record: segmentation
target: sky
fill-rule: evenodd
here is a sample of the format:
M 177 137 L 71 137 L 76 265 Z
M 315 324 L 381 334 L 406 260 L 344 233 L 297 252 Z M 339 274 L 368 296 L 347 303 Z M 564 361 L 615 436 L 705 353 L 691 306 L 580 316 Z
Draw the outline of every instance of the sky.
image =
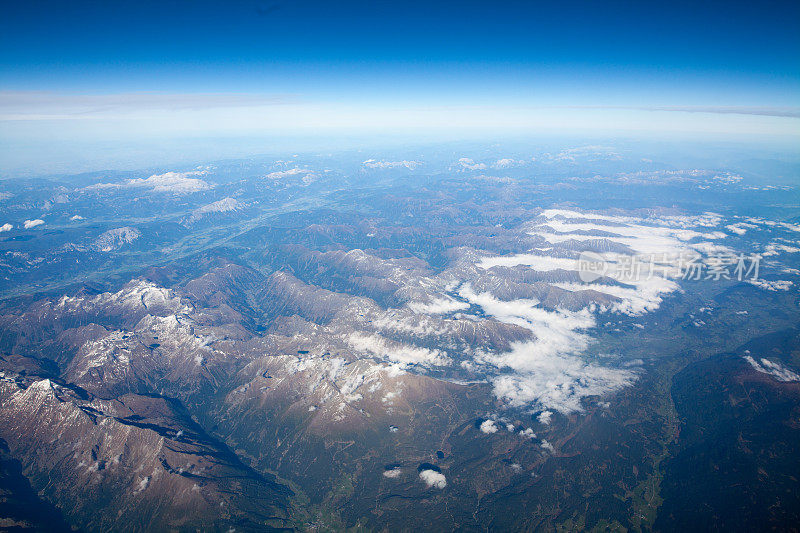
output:
M 2 2 L 0 9 L 0 143 L 0 156 L 21 167 L 44 148 L 56 153 L 84 153 L 96 143 L 151 143 L 198 138 L 282 137 L 295 139 L 366 135 L 447 138 L 529 132 L 626 133 L 634 135 L 737 136 L 765 138 L 800 138 L 800 2 L 495 1 L 427 2 L 352 1 L 318 2 L 168 0 L 55 2 L 32 0 L 25 2 Z

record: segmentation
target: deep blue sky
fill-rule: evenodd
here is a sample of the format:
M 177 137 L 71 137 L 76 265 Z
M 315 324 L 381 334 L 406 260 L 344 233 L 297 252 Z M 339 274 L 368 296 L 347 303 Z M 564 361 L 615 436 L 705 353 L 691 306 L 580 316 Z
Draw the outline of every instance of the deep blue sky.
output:
M 486 75 L 526 83 L 549 81 L 556 87 L 586 80 L 613 85 L 642 82 L 673 88 L 676 77 L 691 91 L 712 92 L 734 82 L 742 86 L 726 88 L 747 104 L 759 103 L 761 93 L 787 106 L 800 83 L 800 2 L 651 2 L 639 1 L 489 2 L 469 0 L 461 2 L 307 1 L 288 2 L 175 0 L 122 2 L 29 0 L 22 2 L 4 1 L 0 21 L 0 81 L 6 89 L 54 89 L 104 92 L 138 90 L 181 91 L 258 91 L 275 89 L 292 92 L 335 92 L 339 87 L 392 86 L 392 78 L 408 89 L 425 91 L 425 80 L 435 88 L 455 78 L 481 86 L 491 85 Z M 687 104 L 691 94 L 677 98 Z

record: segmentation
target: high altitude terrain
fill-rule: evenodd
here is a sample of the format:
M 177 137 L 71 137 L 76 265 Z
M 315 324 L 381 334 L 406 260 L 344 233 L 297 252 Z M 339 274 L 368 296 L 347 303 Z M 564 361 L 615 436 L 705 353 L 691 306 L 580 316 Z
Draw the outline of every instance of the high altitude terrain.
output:
M 550 150 L 450 147 L 380 155 L 361 153 L 219 162 L 186 169 L 7 180 L 1 183 L 0 256 L 0 521 L 1 527 L 64 530 L 263 529 L 485 530 L 617 528 L 670 530 L 702 526 L 791 528 L 800 521 L 800 307 L 800 197 L 784 167 L 774 165 L 766 184 L 761 164 L 697 166 L 666 161 L 622 147 L 585 146 Z M 582 251 L 606 257 L 610 269 L 587 281 L 578 266 Z M 636 276 L 613 274 L 649 258 Z M 700 270 L 686 274 L 686 257 Z M 747 272 L 735 271 L 745 257 Z

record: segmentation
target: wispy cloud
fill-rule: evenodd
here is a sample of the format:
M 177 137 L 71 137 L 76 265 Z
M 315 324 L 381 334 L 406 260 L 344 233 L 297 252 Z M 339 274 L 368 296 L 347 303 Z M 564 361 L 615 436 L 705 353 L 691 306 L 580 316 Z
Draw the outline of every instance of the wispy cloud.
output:
M 601 109 L 673 112 L 748 115 L 778 117 L 800 118 L 800 107 L 772 106 L 681 106 L 675 105 L 653 106 L 609 106 L 587 105 L 585 106 L 563 106 L 563 108 L 572 109 Z
M 787 368 L 780 363 L 771 361 L 765 358 L 761 358 L 760 362 L 750 355 L 744 355 L 743 357 L 756 371 L 772 375 L 776 380 L 784 382 L 800 381 L 800 375 Z
M 151 92 L 108 94 L 75 94 L 44 91 L 0 91 L 0 120 L 47 120 L 91 118 L 116 114 L 136 113 L 146 111 L 173 111 L 272 106 L 299 103 L 296 95 L 236 93 L 159 93 Z
M 395 479 L 401 476 L 402 475 L 402 471 L 403 470 L 398 467 L 393 467 L 395 468 L 388 469 L 383 472 L 383 476 L 390 479 Z

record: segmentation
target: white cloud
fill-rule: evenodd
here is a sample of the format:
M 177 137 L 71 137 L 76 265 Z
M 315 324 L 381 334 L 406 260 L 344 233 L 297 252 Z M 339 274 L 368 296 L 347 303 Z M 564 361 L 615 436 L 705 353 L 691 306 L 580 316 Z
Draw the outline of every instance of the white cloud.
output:
M 356 350 L 370 354 L 390 361 L 407 365 L 419 364 L 425 366 L 446 366 L 452 362 L 450 358 L 440 350 L 417 347 L 393 341 L 376 334 L 353 333 L 346 339 L 350 346 Z
M 539 422 L 545 425 L 549 425 L 550 424 L 553 413 L 554 412 L 548 411 L 544 411 L 539 414 L 537 418 Z
M 486 257 L 481 259 L 477 264 L 478 268 L 489 269 L 496 266 L 509 267 L 520 265 L 528 266 L 537 271 L 545 272 L 559 269 L 577 271 L 577 259 L 571 258 L 553 257 L 545 255 L 535 254 L 519 254 L 512 256 L 506 256 Z
M 467 283 L 459 291 L 460 295 L 472 303 L 479 305 L 485 313 L 503 322 L 521 326 L 533 332 L 536 336 L 535 340 L 525 344 L 526 350 L 534 355 L 540 356 L 565 355 L 580 352 L 587 348 L 590 338 L 579 331 L 595 326 L 595 319 L 587 309 L 576 312 L 566 311 L 549 311 L 537 306 L 539 302 L 535 300 L 500 301 L 487 292 L 476 294 Z M 535 370 L 537 365 L 534 359 L 528 360 L 526 354 L 511 352 L 501 355 L 485 354 L 484 362 L 491 362 L 499 367 L 506 366 L 520 370 Z
M 750 223 L 740 222 L 741 223 L 731 224 L 724 227 L 733 233 L 739 235 L 744 235 L 748 229 L 755 229 L 759 226 Z
M 547 440 L 543 439 L 540 444 L 542 448 L 550 452 L 554 452 L 554 448 L 551 443 L 550 444 Z
M 495 395 L 505 400 L 513 407 L 525 407 L 531 405 L 537 405 L 555 410 L 565 414 L 583 410 L 581 402 L 586 396 L 603 395 L 631 385 L 637 376 L 631 371 L 606 367 L 583 361 L 580 357 L 542 352 L 528 343 L 519 343 L 512 347 L 512 351 L 503 355 L 513 366 L 508 366 L 514 372 L 501 374 L 492 379 Z M 503 368 L 502 363 L 498 359 L 497 368 Z
M 498 428 L 493 420 L 486 420 L 480 424 L 480 431 L 486 434 L 493 434 L 497 432 Z
M 390 469 L 386 470 L 383 472 L 383 476 L 390 479 L 395 479 L 401 476 L 402 474 L 402 470 L 398 467 L 397 467 Z
M 24 227 L 25 229 L 29 229 L 45 224 L 44 220 L 40 219 L 34 219 L 32 220 L 25 220 L 24 223 Z
M 777 380 L 783 382 L 791 382 L 800 381 L 800 374 L 796 373 L 779 363 L 773 362 L 765 358 L 760 358 L 760 363 L 751 356 L 749 354 L 742 357 L 757 371 L 771 375 Z
M 467 309 L 469 308 L 469 304 L 447 297 L 443 297 L 441 298 L 434 298 L 429 301 L 424 303 L 420 302 L 410 302 L 407 307 L 412 311 L 418 314 L 444 314 Z
M 592 290 L 618 298 L 620 300 L 611 305 L 610 310 L 632 316 L 636 316 L 657 310 L 663 301 L 664 296 L 676 291 L 679 287 L 676 282 L 656 275 L 646 280 L 646 275 L 641 279 L 628 281 L 629 287 L 599 283 L 580 283 L 570 282 L 552 283 L 553 286 L 573 292 L 587 290 Z
M 796 253 L 800 252 L 800 248 L 793 246 L 789 246 L 784 244 L 774 243 L 769 243 L 765 248 L 765 250 L 762 254 L 764 257 L 778 255 L 781 253 Z
M 533 332 L 536 337 L 533 341 L 512 343 L 510 352 L 494 353 L 481 350 L 476 351 L 475 362 L 493 367 L 503 372 L 492 378 L 495 395 L 505 400 L 513 407 L 523 407 L 534 404 L 566 413 L 582 410 L 581 399 L 587 396 L 604 394 L 628 385 L 634 381 L 636 374 L 627 370 L 609 368 L 583 361 L 578 355 L 586 349 L 591 339 L 582 331 L 595 325 L 595 318 L 587 308 L 577 312 L 565 311 L 550 311 L 537 307 L 538 301 L 532 300 L 500 301 L 488 293 L 477 294 L 466 284 L 459 292 L 462 297 L 482 307 L 484 312 L 504 322 L 522 326 Z
M 84 220 L 84 217 L 83 217 L 79 215 L 75 215 L 69 218 L 70 221 L 75 221 Z
M 770 281 L 759 279 L 747 279 L 746 282 L 768 291 L 784 291 L 788 290 L 793 286 L 793 282 L 785 280 Z
M 786 229 L 791 231 L 800 232 L 800 224 L 795 224 L 783 222 L 782 222 L 778 224 Z
M 419 476 L 422 481 L 429 487 L 433 487 L 439 489 L 443 489 L 447 486 L 446 477 L 442 473 L 431 469 L 426 469 L 419 472 Z
M 499 354 L 478 348 L 470 364 L 473 369 L 486 365 L 496 395 L 515 407 L 538 407 L 566 413 L 582 410 L 581 400 L 587 396 L 607 394 L 630 384 L 636 379 L 636 374 L 626 369 L 608 367 L 580 358 L 593 340 L 589 333 L 595 326 L 597 313 L 613 312 L 635 316 L 655 311 L 662 303 L 665 296 L 681 289 L 676 279 L 685 274 L 680 267 L 691 257 L 712 267 L 711 259 L 702 254 L 733 254 L 734 250 L 711 241 L 725 238 L 727 234 L 716 230 L 725 219 L 717 213 L 708 212 L 697 215 L 650 215 L 643 217 L 590 213 L 561 209 L 548 209 L 526 226 L 527 233 L 544 239 L 553 246 L 526 253 L 478 258 L 474 266 L 501 281 L 508 275 L 503 268 L 527 267 L 541 273 L 563 270 L 568 274 L 551 274 L 562 281 L 548 283 L 554 287 L 585 295 L 585 299 L 577 295 L 576 300 L 586 302 L 581 310 L 546 309 L 535 299 L 501 300 L 489 292 L 474 292 L 468 279 L 460 288 L 459 295 L 499 321 L 523 327 L 531 331 L 535 337 L 533 341 L 512 343 L 511 350 Z M 600 250 L 608 268 L 605 274 L 619 283 L 608 283 L 602 277 L 591 283 L 571 281 L 579 272 L 579 250 Z M 787 290 L 792 284 L 787 281 L 770 282 L 754 281 L 767 290 Z M 636 259 L 638 274 L 625 276 L 624 266 Z M 586 290 L 613 296 L 614 300 L 600 301 Z M 585 150 L 577 150 L 564 155 L 571 157 Z M 653 258 L 651 262 L 640 264 L 647 257 Z
M 687 251 L 692 248 L 686 242 L 697 238 L 716 239 L 725 237 L 724 232 L 701 232 L 691 228 L 700 227 L 717 227 L 721 221 L 721 217 L 715 213 L 707 213 L 697 216 L 681 216 L 641 218 L 629 216 L 607 215 L 556 209 L 547 209 L 542 214 L 544 220 L 533 226 L 532 234 L 541 235 L 552 243 L 573 239 L 584 240 L 597 239 L 599 231 L 611 234 L 601 237 L 627 246 L 639 254 L 673 254 Z M 547 227 L 558 233 L 547 232 Z
M 6 223 L 1 226 L 0 227 L 0 233 L 5 232 L 12 230 L 14 226 L 13 225 L 9 223 Z
M 493 163 L 491 167 L 498 169 L 504 169 L 513 167 L 518 166 L 526 165 L 526 161 L 522 160 L 516 160 L 508 158 L 502 158 Z
M 587 308 L 577 311 L 560 310 L 556 311 L 549 311 L 538 306 L 539 301 L 531 299 L 504 301 L 497 299 L 490 292 L 475 293 L 469 283 L 459 289 L 459 295 L 468 301 L 481 307 L 485 313 L 494 317 L 503 322 L 525 327 L 537 335 L 537 343 L 543 351 L 555 353 L 572 353 L 585 349 L 589 338 L 576 332 L 595 326 L 595 318 Z

